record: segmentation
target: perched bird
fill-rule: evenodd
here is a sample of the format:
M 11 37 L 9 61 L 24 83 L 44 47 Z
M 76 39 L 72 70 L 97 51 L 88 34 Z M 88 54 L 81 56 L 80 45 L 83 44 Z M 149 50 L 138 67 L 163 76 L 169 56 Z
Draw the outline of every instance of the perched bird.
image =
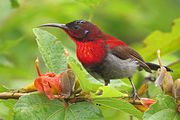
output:
M 109 84 L 111 79 L 127 78 L 129 79 L 133 89 L 132 95 L 133 99 L 134 99 L 138 98 L 135 87 L 132 81 L 132 77 L 136 70 L 140 70 L 144 69 L 146 71 L 150 73 L 153 72 L 150 70 L 156 70 L 161 66 L 151 63 L 145 62 L 141 56 L 134 50 L 122 41 L 101 31 L 98 27 L 90 22 L 83 20 L 78 20 L 65 24 L 50 23 L 41 25 L 40 27 L 57 27 L 63 29 L 76 44 L 76 53 L 77 57 L 87 71 L 93 76 L 98 79 L 103 79 L 105 83 L 106 87 Z M 169 67 L 166 69 L 170 71 Z

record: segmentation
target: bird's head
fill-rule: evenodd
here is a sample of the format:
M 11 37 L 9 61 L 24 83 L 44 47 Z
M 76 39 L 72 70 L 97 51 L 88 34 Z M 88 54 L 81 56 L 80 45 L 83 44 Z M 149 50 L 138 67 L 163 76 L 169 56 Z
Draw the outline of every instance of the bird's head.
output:
M 96 38 L 101 36 L 102 33 L 100 29 L 95 25 L 90 22 L 83 20 L 75 20 L 75 21 L 67 23 L 68 24 L 66 24 L 50 23 L 41 25 L 40 27 L 48 27 L 46 26 L 53 27 L 57 27 L 63 29 L 73 40 L 77 41 L 81 41 L 83 42 L 88 41 L 92 41 Z

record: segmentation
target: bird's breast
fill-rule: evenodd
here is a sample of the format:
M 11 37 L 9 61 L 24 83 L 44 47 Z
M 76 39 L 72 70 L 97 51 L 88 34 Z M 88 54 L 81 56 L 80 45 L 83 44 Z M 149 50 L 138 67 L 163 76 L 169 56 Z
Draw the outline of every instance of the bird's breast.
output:
M 103 42 L 102 41 L 94 42 L 88 41 L 90 42 L 86 42 L 82 43 L 83 42 L 75 43 L 77 44 L 76 53 L 79 60 L 84 66 L 93 66 L 102 62 L 105 57 L 107 53 L 106 52 L 106 48 Z

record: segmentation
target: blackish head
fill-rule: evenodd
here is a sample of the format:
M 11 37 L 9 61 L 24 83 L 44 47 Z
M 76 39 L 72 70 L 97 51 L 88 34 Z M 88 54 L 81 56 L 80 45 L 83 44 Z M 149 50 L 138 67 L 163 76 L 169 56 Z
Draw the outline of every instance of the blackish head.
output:
M 99 28 L 95 25 L 87 21 L 83 20 L 78 20 L 65 24 L 50 23 L 41 25 L 41 27 L 49 26 L 52 27 L 57 27 L 63 29 L 73 40 L 80 41 L 92 41 L 92 40 L 102 34 L 101 33 L 101 32 Z

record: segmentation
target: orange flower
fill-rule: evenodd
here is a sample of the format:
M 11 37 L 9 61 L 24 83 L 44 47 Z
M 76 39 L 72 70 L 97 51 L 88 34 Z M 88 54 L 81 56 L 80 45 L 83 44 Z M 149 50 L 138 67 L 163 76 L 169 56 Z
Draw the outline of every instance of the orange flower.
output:
M 63 73 L 62 73 L 58 75 L 56 75 L 56 74 L 52 72 L 41 74 L 40 71 L 38 64 L 39 60 L 38 62 L 38 59 L 36 59 L 36 67 L 38 74 L 38 78 L 35 79 L 34 84 L 35 88 L 40 92 L 42 92 L 46 94 L 46 95 L 49 99 L 53 99 L 57 97 L 54 96 L 58 94 L 60 96 L 61 91 L 60 86 L 60 78 L 62 74 L 63 76 Z

